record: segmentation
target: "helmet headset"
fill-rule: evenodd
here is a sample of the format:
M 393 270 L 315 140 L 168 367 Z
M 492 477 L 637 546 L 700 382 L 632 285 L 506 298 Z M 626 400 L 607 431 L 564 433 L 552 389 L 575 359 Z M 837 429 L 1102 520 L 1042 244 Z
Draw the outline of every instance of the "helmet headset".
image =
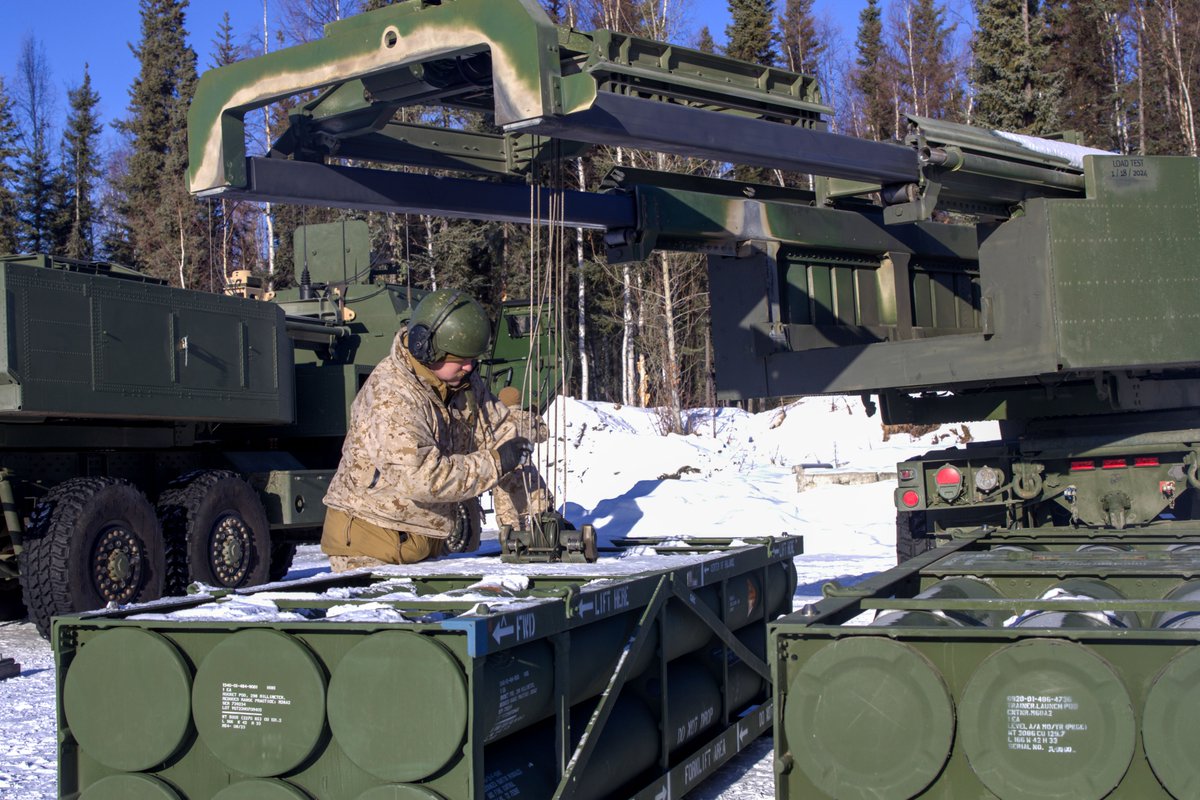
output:
M 454 308 L 454 304 L 463 293 L 455 290 L 438 315 L 431 324 L 417 324 L 410 328 L 408 334 L 408 349 L 415 359 L 423 364 L 427 364 L 438 360 L 434 347 L 434 336 L 437 330 L 446 319 Z

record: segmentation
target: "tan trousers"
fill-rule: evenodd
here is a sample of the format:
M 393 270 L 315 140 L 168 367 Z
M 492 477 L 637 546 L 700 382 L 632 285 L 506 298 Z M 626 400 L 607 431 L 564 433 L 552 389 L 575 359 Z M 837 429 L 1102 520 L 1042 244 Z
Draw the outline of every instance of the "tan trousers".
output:
M 444 554 L 444 543 L 441 539 L 384 528 L 335 509 L 327 509 L 321 543 L 323 552 L 330 556 L 331 569 L 336 572 L 363 567 L 390 564 L 412 564 Z

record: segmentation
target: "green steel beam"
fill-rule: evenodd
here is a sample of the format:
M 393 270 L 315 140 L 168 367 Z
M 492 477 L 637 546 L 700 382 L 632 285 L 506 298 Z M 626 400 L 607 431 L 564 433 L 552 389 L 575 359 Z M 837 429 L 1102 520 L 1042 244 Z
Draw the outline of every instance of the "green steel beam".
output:
M 322 39 L 209 71 L 201 78 L 189 112 L 190 189 L 199 195 L 245 185 L 245 114 L 293 96 L 305 100 L 274 147 L 281 153 L 310 159 L 328 155 L 349 155 L 353 149 L 346 142 L 367 136 L 374 159 L 410 163 L 403 151 L 381 159 L 379 137 L 399 108 L 441 106 L 453 115 L 462 110 L 492 112 L 496 126 L 518 132 L 522 125 L 590 109 L 600 94 L 622 95 L 660 105 L 681 106 L 777 123 L 806 130 L 822 129 L 826 113 L 814 78 L 608 31 L 582 33 L 553 25 L 536 0 L 410 0 L 329 25 Z M 515 172 L 523 166 L 519 159 L 505 166 Z M 519 142 L 507 147 L 528 148 Z
M 192 192 L 203 194 L 231 186 L 245 186 L 245 114 L 276 101 L 364 78 L 380 81 L 411 77 L 410 64 L 488 52 L 494 79 L 494 107 L 499 125 L 544 116 L 555 111 L 553 86 L 559 78 L 558 31 L 535 0 L 451 0 L 435 5 L 416 0 L 362 14 L 328 26 L 323 39 L 212 70 L 202 75 L 189 111 L 189 184 Z M 347 99 L 347 108 L 361 113 L 356 103 Z

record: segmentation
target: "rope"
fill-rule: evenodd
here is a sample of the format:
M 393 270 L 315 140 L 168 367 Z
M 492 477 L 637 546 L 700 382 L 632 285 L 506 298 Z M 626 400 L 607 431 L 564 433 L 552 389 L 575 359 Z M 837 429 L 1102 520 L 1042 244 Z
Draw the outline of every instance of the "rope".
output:
M 565 343 L 565 312 L 562 300 L 566 287 L 566 236 L 563 175 L 559 156 L 561 147 L 556 141 L 552 146 L 550 174 L 544 186 L 535 168 L 530 186 L 529 340 L 522 394 L 532 400 L 534 407 L 543 409 L 548 398 L 544 393 L 554 388 L 540 379 L 549 359 L 553 359 L 556 374 L 563 378 Z M 542 450 L 537 467 L 561 507 L 565 507 L 567 492 L 566 450 L 565 445 L 566 403 L 556 402 L 550 417 L 551 427 L 557 434 Z M 549 326 L 549 353 L 539 346 L 545 326 Z M 526 478 L 526 506 L 531 508 L 532 487 Z M 547 207 L 543 208 L 543 193 Z

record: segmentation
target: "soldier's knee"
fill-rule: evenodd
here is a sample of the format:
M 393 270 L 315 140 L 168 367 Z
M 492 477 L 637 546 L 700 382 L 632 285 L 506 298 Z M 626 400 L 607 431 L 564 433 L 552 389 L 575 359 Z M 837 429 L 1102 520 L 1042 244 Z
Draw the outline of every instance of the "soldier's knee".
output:
M 400 546 L 400 563 L 407 564 L 413 564 L 441 555 L 443 540 L 415 534 L 408 534 Z

